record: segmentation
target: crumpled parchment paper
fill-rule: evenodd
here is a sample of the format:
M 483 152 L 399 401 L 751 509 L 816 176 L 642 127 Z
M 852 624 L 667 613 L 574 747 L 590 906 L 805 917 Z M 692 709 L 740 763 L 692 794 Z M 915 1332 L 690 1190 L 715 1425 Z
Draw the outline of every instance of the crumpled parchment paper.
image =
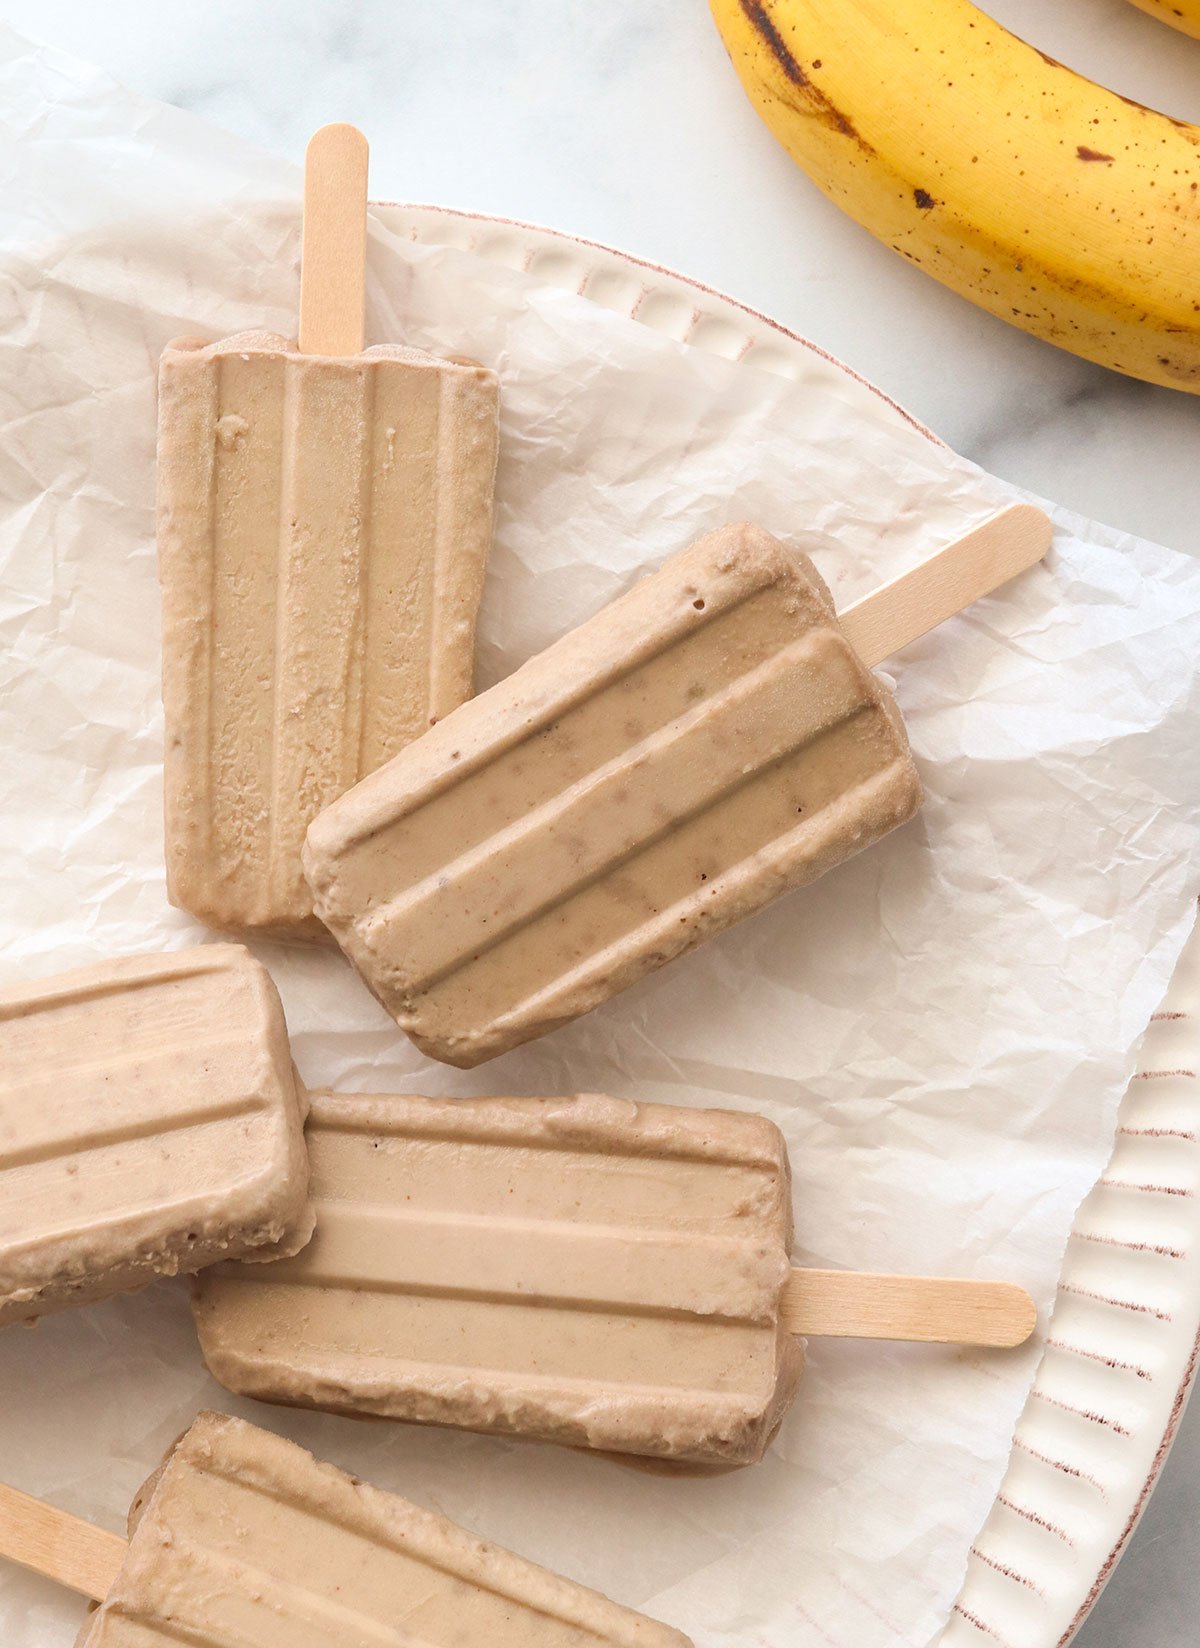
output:
M 1192 915 L 1200 815 L 1200 566 L 1060 512 L 1053 560 L 896 659 L 899 694 L 930 798 L 922 817 L 881 845 L 569 1028 L 467 1075 L 417 1056 L 336 955 L 262 946 L 285 1000 L 299 1066 L 308 1083 L 440 1093 L 553 1093 L 589 1089 L 672 1102 L 759 1108 L 785 1129 L 795 1165 L 798 1258 L 823 1265 L 1018 1278 L 1048 1308 L 1074 1209 L 1103 1163 L 1139 1035 L 1161 995 Z M 181 113 L 135 98 L 92 69 L 0 36 L 0 977 L 17 980 L 112 954 L 193 943 L 205 936 L 163 898 L 158 602 L 153 539 L 154 362 L 172 336 L 295 326 L 299 218 L 298 173 Z M 717 1478 L 681 1481 L 546 1447 L 238 1405 L 204 1375 L 181 1283 L 163 1283 L 145 1294 L 0 1335 L 0 1477 L 113 1528 L 166 1445 L 203 1405 L 240 1409 L 345 1466 L 691 1632 L 702 1648 L 920 1645 L 945 1621 L 970 1543 L 993 1498 L 1037 1356 L 815 1341 L 802 1394 L 762 1466 Z M 489 684 L 705 529 L 750 516 L 812 552 L 841 599 L 851 598 L 950 540 L 1010 495 L 816 353 L 797 383 L 683 347 L 530 275 L 402 240 L 381 208 L 371 230 L 369 337 L 475 354 L 501 371 L 504 403 L 497 539 L 481 622 L 480 682 Z M 0 1631 L 7 1648 L 62 1648 L 81 1614 L 78 1601 L 0 1563 Z

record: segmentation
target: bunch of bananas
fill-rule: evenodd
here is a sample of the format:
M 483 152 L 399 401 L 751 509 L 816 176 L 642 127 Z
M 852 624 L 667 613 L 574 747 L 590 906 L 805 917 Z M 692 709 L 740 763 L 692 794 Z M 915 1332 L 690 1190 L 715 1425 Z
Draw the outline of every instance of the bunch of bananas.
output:
M 893 249 L 965 297 L 1041 338 L 1134 377 L 1200 394 L 1200 131 L 1097 86 L 1009 33 L 967 0 L 711 0 L 713 12 L 745 90 L 776 137 L 831 199 Z M 1136 0 L 1180 26 L 1200 33 L 1200 0 Z

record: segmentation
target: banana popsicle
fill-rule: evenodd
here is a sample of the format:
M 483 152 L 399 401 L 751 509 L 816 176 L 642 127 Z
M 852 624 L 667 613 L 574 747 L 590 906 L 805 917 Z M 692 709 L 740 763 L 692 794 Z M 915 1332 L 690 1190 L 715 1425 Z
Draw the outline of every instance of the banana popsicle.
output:
M 1032 1301 L 1009 1283 L 793 1269 L 790 1176 L 785 1140 L 773 1123 L 753 1114 L 636 1103 L 597 1095 L 552 1099 L 460 1099 L 315 1094 L 308 1129 L 317 1230 L 305 1252 L 277 1263 L 218 1265 L 197 1280 L 193 1306 L 202 1348 L 214 1377 L 238 1394 L 283 1404 L 529 1436 L 562 1444 L 706 1465 L 749 1464 L 761 1456 L 796 1391 L 805 1359 L 799 1333 L 1005 1346 L 1023 1342 L 1035 1324 Z
M 792 1218 L 787 1150 L 779 1130 L 759 1116 L 638 1104 L 609 1098 L 448 1100 L 316 1094 L 307 1130 L 318 1231 L 305 1254 L 263 1266 L 222 1265 L 202 1278 L 193 1303 L 202 1349 L 213 1375 L 232 1392 L 275 1402 L 526 1435 L 576 1446 L 709 1463 L 743 1463 L 759 1458 L 798 1386 L 804 1351 L 781 1322 L 781 1300 L 788 1277 Z
M 303 1126 L 306 1101 L 294 1077 L 280 1000 L 266 971 L 241 946 L 215 945 L 168 955 L 123 958 L 0 992 L 0 1326 L 140 1287 L 159 1276 L 193 1271 L 220 1258 L 242 1257 L 271 1244 L 294 1252 L 312 1230 Z
M 458 1648 L 692 1648 L 684 1635 L 475 1536 L 442 1517 L 317 1461 L 302 1448 L 240 1420 L 211 1413 L 198 1417 L 139 1495 L 130 1514 L 130 1543 L 100 1608 L 84 1626 L 76 1648 L 157 1648 L 182 1642 L 210 1648 Z M 0 1501 L 0 1553 L 5 1549 Z M 37 1567 L 33 1552 L 20 1559 Z M 83 1589 L 101 1588 L 84 1578 Z
M 1044 554 L 1050 538 L 1045 516 L 1019 505 L 839 617 L 812 561 L 752 525 L 729 526 L 702 539 L 500 684 L 466 704 L 319 815 L 310 826 L 303 861 L 317 911 L 371 990 L 423 1052 L 453 1065 L 472 1066 L 573 1019 L 782 894 L 815 879 L 910 819 L 922 803 L 921 788 L 895 699 L 868 666 Z
M 367 152 L 359 133 L 330 127 L 313 139 L 307 177 L 300 342 L 253 330 L 213 343 L 184 338 L 166 348 L 159 372 L 158 534 L 163 613 L 166 860 L 170 900 L 217 928 L 327 939 L 299 866 L 304 832 L 314 814 L 471 695 L 475 626 L 491 535 L 498 410 L 497 378 L 488 369 L 398 346 L 362 347 L 362 282 Z

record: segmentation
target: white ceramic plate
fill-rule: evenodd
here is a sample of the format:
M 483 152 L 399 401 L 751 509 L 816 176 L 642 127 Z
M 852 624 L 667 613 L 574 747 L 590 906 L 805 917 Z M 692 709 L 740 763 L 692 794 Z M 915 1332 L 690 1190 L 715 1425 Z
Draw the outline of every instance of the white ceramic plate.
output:
M 1102 1591 L 1148 1499 L 1174 1437 L 1195 1374 L 1200 1326 L 1200 947 L 1200 928 L 1185 949 L 1168 995 L 1147 1034 L 1139 1069 L 1123 1104 L 1111 1161 L 1076 1216 L 1042 1360 L 1018 1427 L 1003 1487 L 967 1560 L 965 1581 L 938 1648 L 1062 1648 Z M 823 393 L 854 404 L 862 417 L 906 424 L 934 442 L 937 437 L 845 365 L 772 320 L 701 284 L 613 249 L 521 223 L 432 207 L 389 204 L 377 208 L 392 229 L 415 241 L 460 247 L 502 265 L 528 272 L 699 348 L 788 377 L 818 375 Z

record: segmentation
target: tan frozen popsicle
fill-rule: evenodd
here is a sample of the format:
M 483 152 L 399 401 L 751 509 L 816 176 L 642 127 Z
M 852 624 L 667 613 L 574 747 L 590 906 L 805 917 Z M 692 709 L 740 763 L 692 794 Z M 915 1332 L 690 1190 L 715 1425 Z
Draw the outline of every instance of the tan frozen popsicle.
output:
M 731 526 L 702 539 L 502 683 L 465 705 L 318 816 L 310 826 L 303 860 L 319 913 L 371 990 L 422 1051 L 454 1065 L 472 1066 L 577 1017 L 778 896 L 813 880 L 912 817 L 923 799 L 899 711 L 870 666 L 1043 557 L 1050 543 L 1050 522 L 1031 506 L 1015 506 L 839 616 L 812 562 L 753 526 Z
M 184 1642 L 210 1648 L 692 1648 L 686 1636 L 467 1532 L 450 1521 L 323 1464 L 291 1443 L 235 1418 L 202 1413 L 133 1502 L 128 1542 L 0 1485 L 0 1554 L 102 1604 L 83 1626 L 76 1648 L 159 1648 Z
M 442 1099 L 315 1094 L 308 1129 L 318 1231 L 305 1253 L 272 1265 L 220 1265 L 199 1280 L 193 1304 L 203 1352 L 216 1379 L 238 1394 L 286 1404 L 524 1435 L 571 1445 L 706 1464 L 750 1463 L 760 1457 L 794 1394 L 804 1365 L 796 1333 L 1014 1346 L 1031 1333 L 1036 1313 L 1026 1292 L 1006 1284 L 792 1269 L 792 1205 L 786 1144 L 774 1124 L 752 1114 L 640 1104 L 593 1095 L 564 1099 Z
M 397 346 L 362 347 L 367 145 L 355 128 L 333 125 L 314 136 L 307 159 L 299 346 L 274 333 L 246 332 L 213 344 L 184 338 L 163 352 L 159 378 L 158 529 L 164 629 L 165 813 L 168 890 L 171 901 L 218 928 L 323 939 L 299 865 L 306 825 L 318 811 L 468 697 L 472 689 L 475 622 L 491 535 L 499 389 L 493 372 Z
M 312 1231 L 303 1125 L 307 1102 L 294 1077 L 281 1004 L 266 970 L 240 946 L 221 944 L 165 955 L 123 958 L 0 992 L 0 1326 L 92 1301 L 280 1242 L 294 1250 Z

